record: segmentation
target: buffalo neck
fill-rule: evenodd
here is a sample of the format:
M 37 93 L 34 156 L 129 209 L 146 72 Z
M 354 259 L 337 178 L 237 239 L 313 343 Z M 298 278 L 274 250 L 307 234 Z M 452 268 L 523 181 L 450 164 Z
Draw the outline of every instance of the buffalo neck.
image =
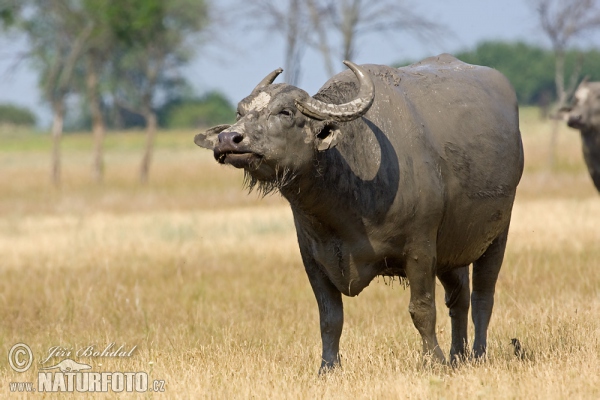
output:
M 600 191 L 600 131 L 592 128 L 581 129 L 582 144 L 584 159 L 589 172 L 596 188 Z
M 315 153 L 313 164 L 297 175 L 295 181 L 281 190 L 282 195 L 287 199 L 295 212 L 314 217 L 321 221 L 330 221 L 340 214 L 345 218 L 379 220 L 383 219 L 394 203 L 399 192 L 400 172 L 398 156 L 386 135 L 366 118 L 345 124 L 344 137 L 335 148 Z

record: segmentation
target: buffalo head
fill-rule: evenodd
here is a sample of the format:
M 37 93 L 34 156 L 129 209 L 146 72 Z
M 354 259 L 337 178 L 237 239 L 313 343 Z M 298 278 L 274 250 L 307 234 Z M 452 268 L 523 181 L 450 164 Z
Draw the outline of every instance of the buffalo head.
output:
M 561 110 L 567 111 L 566 117 L 568 126 L 581 130 L 596 129 L 600 128 L 600 82 L 588 82 L 585 79 L 578 87 L 574 94 L 574 102 L 572 106 Z
M 254 182 L 271 182 L 279 180 L 284 176 L 294 176 L 312 165 L 315 152 L 326 150 L 334 146 L 340 134 L 339 123 L 354 120 L 365 114 L 372 104 L 374 97 L 374 84 L 365 70 L 361 67 L 350 62 L 343 62 L 352 70 L 358 79 L 360 88 L 356 99 L 343 104 L 328 104 L 311 97 L 303 90 L 287 84 L 271 84 L 283 69 L 278 69 L 266 76 L 247 97 L 238 104 L 236 122 L 232 125 L 219 125 L 195 136 L 195 142 L 198 146 L 213 150 L 215 159 L 221 164 L 230 164 L 237 168 L 244 168 Z

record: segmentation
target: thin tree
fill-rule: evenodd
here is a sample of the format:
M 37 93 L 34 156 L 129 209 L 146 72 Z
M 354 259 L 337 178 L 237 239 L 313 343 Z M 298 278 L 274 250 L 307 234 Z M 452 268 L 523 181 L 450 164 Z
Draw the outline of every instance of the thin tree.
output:
M 4 0 L 0 5 L 0 28 L 6 29 L 12 27 L 15 23 L 21 7 L 21 4 L 16 0 Z
M 558 0 L 535 0 L 531 3 L 535 6 L 539 19 L 541 28 L 550 41 L 555 57 L 555 66 L 556 110 L 564 107 L 575 89 L 581 69 L 583 58 L 579 57 L 576 65 L 567 83 L 565 68 L 566 50 L 574 44 L 575 40 L 585 34 L 600 28 L 600 8 L 598 0 L 572 0 L 568 1 Z M 552 169 L 555 165 L 555 153 L 558 129 L 558 120 L 555 119 L 550 141 L 549 162 Z
M 344 59 L 352 60 L 356 57 L 358 42 L 360 38 L 367 34 L 376 33 L 386 36 L 392 33 L 405 32 L 410 34 L 423 41 L 436 40 L 443 29 L 439 24 L 432 21 L 414 11 L 415 2 L 404 0 L 378 0 L 374 1 L 364 0 L 342 0 L 338 1 L 328 0 L 326 9 L 330 12 L 324 14 L 326 22 L 330 21 L 341 41 L 341 54 Z
M 318 49 L 322 56 L 327 76 L 332 76 L 335 74 L 335 70 L 332 58 L 332 52 L 331 47 L 328 42 L 328 35 L 326 27 L 327 23 L 326 22 L 327 17 L 333 14 L 332 7 L 328 4 L 322 4 L 316 0 L 306 0 L 306 5 L 309 10 L 311 25 L 313 27 L 316 38 L 316 42 L 311 42 L 312 46 Z
M 307 46 L 312 26 L 305 0 L 287 0 L 283 1 L 267 0 L 240 0 L 236 6 L 238 12 L 232 14 L 232 19 L 239 20 L 240 15 L 244 16 L 243 20 L 248 29 L 262 30 L 271 38 L 274 31 L 278 33 L 285 39 L 284 60 L 284 70 L 283 77 L 285 82 L 292 85 L 298 85 L 301 71 L 301 61 Z
M 29 57 L 39 72 L 39 83 L 43 96 L 50 104 L 52 111 L 52 144 L 51 179 L 55 186 L 60 186 L 61 180 L 61 154 L 60 147 L 63 130 L 66 98 L 70 91 L 75 68 L 83 52 L 93 30 L 93 22 L 87 22 L 82 26 L 83 19 L 77 4 L 68 0 L 24 0 L 18 18 L 18 26 L 27 36 L 30 47 Z
M 96 48 L 89 48 L 85 57 L 86 83 L 88 103 L 92 122 L 93 148 L 92 165 L 92 178 L 98 183 L 102 183 L 104 176 L 104 139 L 106 131 L 106 126 L 102 112 L 101 104 L 100 81 L 100 69 L 103 64 L 103 60 L 102 53 Z
M 261 29 L 269 33 L 277 31 L 285 37 L 285 45 L 284 78 L 287 83 L 296 84 L 300 73 L 300 61 L 306 47 L 312 47 L 321 54 L 327 74 L 332 76 L 335 72 L 333 59 L 341 58 L 348 60 L 354 60 L 358 52 L 357 48 L 360 38 L 372 33 L 387 34 L 394 32 L 407 32 L 425 41 L 434 39 L 443 30 L 441 26 L 414 11 L 414 2 L 406 0 L 289 0 L 285 2 L 272 0 L 245 0 L 239 2 L 239 10 L 253 22 L 249 24 L 250 28 Z
M 190 45 L 197 36 L 208 24 L 208 8 L 203 1 L 193 0 L 175 0 L 167 2 L 160 0 L 131 0 L 127 2 L 112 2 L 108 11 L 112 25 L 111 29 L 119 43 L 119 50 L 113 53 L 113 70 L 120 74 L 114 77 L 113 85 L 114 101 L 118 105 L 142 116 L 146 123 L 146 139 L 139 174 L 140 183 L 147 183 L 152 158 L 155 136 L 158 124 L 154 103 L 161 84 L 172 73 L 190 59 L 191 53 Z
M 567 84 L 565 74 L 565 64 L 566 52 L 576 39 L 589 32 L 600 28 L 600 8 L 597 0 L 571 0 L 567 2 L 558 0 L 537 0 L 536 4 L 541 28 L 549 39 L 555 54 L 555 79 L 557 102 L 559 107 L 564 106 L 575 87 L 580 69 L 575 68 Z M 581 65 L 581 59 L 578 64 Z
M 86 50 L 83 56 L 84 61 L 85 89 L 92 125 L 93 144 L 92 167 L 92 177 L 95 182 L 102 183 L 104 176 L 104 140 L 106 133 L 106 123 L 102 112 L 103 94 L 101 89 L 102 75 L 106 71 L 110 57 L 116 46 L 116 39 L 111 30 L 108 9 L 110 3 L 105 0 L 83 0 L 82 4 L 83 12 L 87 21 L 93 21 L 94 28 L 86 46 Z

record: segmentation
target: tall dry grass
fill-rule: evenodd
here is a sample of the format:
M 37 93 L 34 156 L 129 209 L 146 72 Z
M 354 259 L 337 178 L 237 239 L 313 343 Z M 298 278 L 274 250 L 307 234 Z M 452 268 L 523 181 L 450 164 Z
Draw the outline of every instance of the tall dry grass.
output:
M 153 379 L 166 380 L 165 398 L 531 398 L 600 398 L 600 249 L 600 201 L 582 164 L 577 133 L 562 128 L 559 134 L 557 171 L 550 171 L 547 166 L 549 123 L 539 120 L 532 109 L 522 113 L 526 169 L 515 206 L 505 263 L 497 287 L 495 310 L 490 328 L 489 357 L 485 363 L 467 363 L 456 369 L 421 366 L 420 339 L 408 315 L 408 291 L 396 282 L 377 279 L 358 298 L 345 298 L 345 324 L 341 347 L 343 368 L 325 377 L 317 377 L 320 349 L 317 307 L 299 257 L 291 215 L 285 203 L 277 195 L 262 199 L 241 189 L 241 172 L 215 164 L 210 153 L 193 147 L 192 132 L 161 133 L 149 186 L 135 184 L 142 138 L 139 134 L 113 134 L 108 140 L 106 182 L 99 187 L 91 183 L 89 139 L 82 135 L 66 137 L 64 185 L 57 191 L 48 184 L 48 155 L 44 137 L 0 139 L 0 271 L 0 353 L 0 397 L 14 397 L 7 387 L 13 381 L 35 381 L 39 365 L 20 375 L 9 369 L 5 354 L 15 342 L 29 343 L 38 363 L 52 345 L 75 349 L 96 343 L 99 347 L 111 342 L 138 346 L 131 359 L 75 358 L 92 366 L 94 371 L 147 371 Z M 438 338 L 446 353 L 450 345 L 450 324 L 438 284 Z M 528 354 L 526 361 L 514 357 L 510 343 L 512 337 L 519 338 Z

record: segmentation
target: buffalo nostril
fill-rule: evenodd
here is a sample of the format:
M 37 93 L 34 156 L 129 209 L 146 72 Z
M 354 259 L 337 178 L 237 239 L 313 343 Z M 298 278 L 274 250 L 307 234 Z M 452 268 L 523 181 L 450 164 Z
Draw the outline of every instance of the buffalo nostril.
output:
M 226 143 L 239 144 L 244 139 L 243 135 L 237 132 L 222 132 L 218 135 L 219 143 L 222 143 L 220 144 Z

